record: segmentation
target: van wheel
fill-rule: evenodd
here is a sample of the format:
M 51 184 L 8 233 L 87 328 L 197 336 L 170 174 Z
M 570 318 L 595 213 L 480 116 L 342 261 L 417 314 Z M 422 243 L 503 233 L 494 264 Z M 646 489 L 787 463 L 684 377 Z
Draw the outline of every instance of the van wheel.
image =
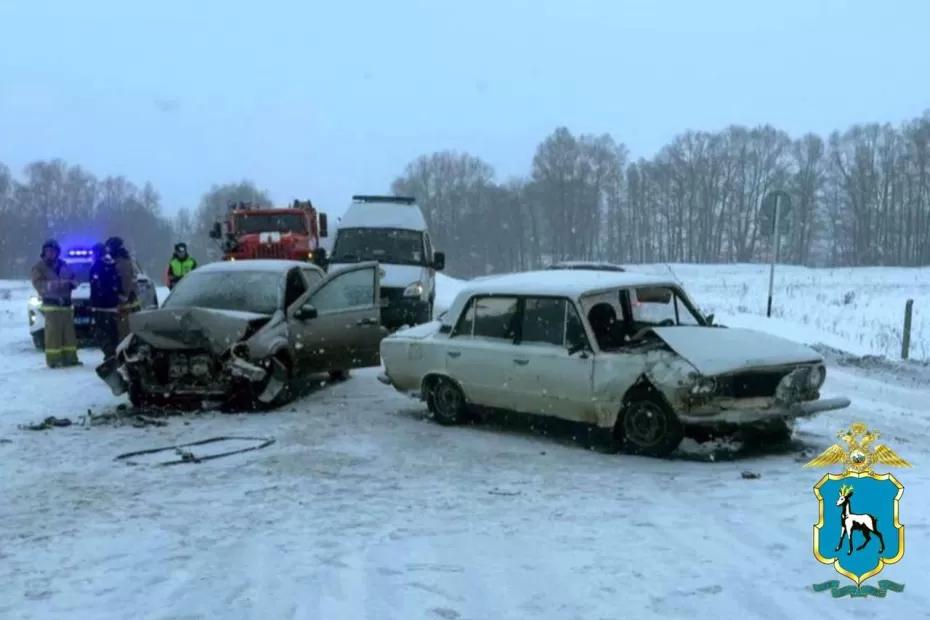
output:
M 669 456 L 679 445 L 683 437 L 683 427 L 677 416 L 658 394 L 650 388 L 633 394 L 624 407 L 619 423 L 619 429 L 625 450 L 633 454 L 661 457 Z
M 330 382 L 342 382 L 348 380 L 350 376 L 349 370 L 345 369 L 339 369 L 337 370 L 330 370 L 328 374 Z
M 32 334 L 32 338 L 34 345 L 37 350 L 42 351 L 45 349 L 44 336 L 44 330 L 40 330 Z
M 447 377 L 438 377 L 430 383 L 427 395 L 427 405 L 435 421 L 442 425 L 455 425 L 463 423 L 467 417 L 467 405 L 463 394 L 457 385 Z

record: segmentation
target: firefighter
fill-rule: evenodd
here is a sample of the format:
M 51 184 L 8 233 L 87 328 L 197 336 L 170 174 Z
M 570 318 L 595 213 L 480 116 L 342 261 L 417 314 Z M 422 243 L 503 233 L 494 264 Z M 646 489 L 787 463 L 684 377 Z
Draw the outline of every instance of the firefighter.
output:
M 47 367 L 55 368 L 80 365 L 77 354 L 77 340 L 74 325 L 74 316 L 72 302 L 72 292 L 77 286 L 77 280 L 71 268 L 60 258 L 61 250 L 57 241 L 50 239 L 43 244 L 40 259 L 32 269 L 32 282 L 42 302 L 42 311 L 45 318 L 44 339 Z
M 122 239 L 118 237 L 112 237 L 107 240 L 105 245 L 108 253 L 113 260 L 119 282 L 117 322 L 118 341 L 122 342 L 129 334 L 129 315 L 141 308 L 138 298 L 135 267 Z
M 121 288 L 121 284 L 114 260 L 108 253 L 103 243 L 97 243 L 93 249 L 94 261 L 90 271 L 90 300 L 94 315 L 94 321 L 96 340 L 106 359 L 114 356 L 119 342 L 118 319 L 119 295 Z
M 167 284 L 169 289 L 173 289 L 176 284 L 185 276 L 193 270 L 197 268 L 197 263 L 195 259 L 189 255 L 186 244 L 181 242 L 174 245 L 174 251 L 167 270 Z

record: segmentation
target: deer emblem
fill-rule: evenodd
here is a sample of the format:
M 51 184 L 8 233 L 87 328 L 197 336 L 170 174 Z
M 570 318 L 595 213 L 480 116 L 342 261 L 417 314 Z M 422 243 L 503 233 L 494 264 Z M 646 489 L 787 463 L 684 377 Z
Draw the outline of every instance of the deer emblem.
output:
M 841 508 L 841 537 L 834 551 L 839 551 L 843 545 L 844 539 L 848 539 L 848 555 L 853 554 L 853 543 L 852 538 L 853 532 L 858 531 L 864 535 L 864 542 L 855 549 L 862 550 L 870 542 L 872 533 L 879 539 L 880 546 L 879 554 L 883 553 L 885 548 L 882 535 L 877 528 L 877 519 L 874 515 L 853 513 L 850 502 L 854 490 L 851 485 L 842 485 L 836 505 Z

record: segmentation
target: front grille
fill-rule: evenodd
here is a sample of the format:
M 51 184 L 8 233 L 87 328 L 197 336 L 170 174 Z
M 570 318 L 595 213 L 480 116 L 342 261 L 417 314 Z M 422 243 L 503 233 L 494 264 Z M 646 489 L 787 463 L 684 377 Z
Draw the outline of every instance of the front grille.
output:
M 759 371 L 742 373 L 723 378 L 718 382 L 718 390 L 721 395 L 737 398 L 770 397 L 774 396 L 777 388 L 782 379 L 791 372 L 791 369 L 773 371 Z
M 256 250 L 256 258 L 265 259 L 281 259 L 286 258 L 286 253 L 284 247 L 278 244 L 259 244 Z
M 380 287 L 380 295 L 381 305 L 385 306 L 400 300 L 403 298 L 404 289 L 395 287 Z

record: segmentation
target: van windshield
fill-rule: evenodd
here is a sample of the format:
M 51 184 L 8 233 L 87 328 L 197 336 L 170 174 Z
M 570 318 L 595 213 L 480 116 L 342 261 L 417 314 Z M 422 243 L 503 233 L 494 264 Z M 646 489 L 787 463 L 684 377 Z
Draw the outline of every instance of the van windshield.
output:
M 424 251 L 423 233 L 418 231 L 388 228 L 346 228 L 338 231 L 331 258 L 332 262 L 356 262 L 374 260 L 384 263 L 395 264 L 426 265 L 427 261 Z

